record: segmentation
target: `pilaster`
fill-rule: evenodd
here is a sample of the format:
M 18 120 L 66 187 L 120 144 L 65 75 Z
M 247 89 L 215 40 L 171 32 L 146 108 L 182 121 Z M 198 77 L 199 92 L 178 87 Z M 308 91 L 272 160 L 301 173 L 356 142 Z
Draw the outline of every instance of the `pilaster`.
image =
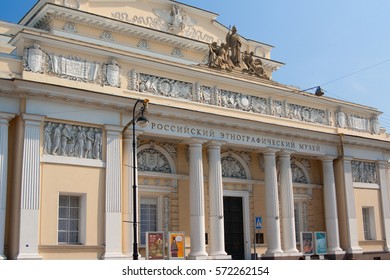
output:
M 39 220 L 40 198 L 40 155 L 41 127 L 44 117 L 44 116 L 37 115 L 23 114 L 22 118 L 24 122 L 23 159 L 22 165 L 20 219 L 19 244 L 19 253 L 16 259 L 42 259 L 38 252 L 39 238 Z
M 6 259 L 4 254 L 5 238 L 5 230 L 6 210 L 7 188 L 8 159 L 8 133 L 9 121 L 16 115 L 7 113 L 0 113 L 0 260 Z
M 390 250 L 390 199 L 389 188 L 390 188 L 388 180 L 387 171 L 388 173 L 388 163 L 384 161 L 379 161 L 378 163 L 379 171 L 379 175 L 381 199 L 382 208 L 383 224 L 383 231 L 385 243 L 384 246 L 384 251 L 389 252 Z
M 138 137 L 143 131 L 136 131 L 134 139 L 135 143 L 135 152 L 136 156 L 135 165 L 135 170 L 133 167 L 133 133 L 131 129 L 129 129 L 124 132 L 123 137 L 123 222 L 123 235 L 124 233 L 123 240 L 124 238 L 123 247 L 123 253 L 129 258 L 133 258 L 133 244 L 134 240 L 133 235 L 133 226 L 134 210 L 133 198 L 134 172 L 136 172 L 135 177 L 138 178 L 137 159 L 137 146 Z M 136 207 L 137 217 L 139 211 L 138 202 Z M 138 199 L 138 187 L 136 190 L 136 196 Z
M 122 133 L 122 127 L 110 125 L 106 125 L 105 127 L 107 143 L 106 152 L 106 165 L 105 214 L 105 253 L 103 257 L 105 259 L 113 259 L 124 258 L 122 251 L 122 196 L 121 189 L 122 183 L 121 172 L 122 168 L 121 161 L 121 149 L 120 145 Z
M 360 254 L 364 252 L 358 243 L 358 236 L 357 221 L 355 201 L 355 197 L 353 188 L 352 169 L 352 157 L 344 157 L 340 159 L 342 161 L 343 175 L 344 201 L 346 209 L 346 216 L 347 238 L 347 253 L 352 254 Z

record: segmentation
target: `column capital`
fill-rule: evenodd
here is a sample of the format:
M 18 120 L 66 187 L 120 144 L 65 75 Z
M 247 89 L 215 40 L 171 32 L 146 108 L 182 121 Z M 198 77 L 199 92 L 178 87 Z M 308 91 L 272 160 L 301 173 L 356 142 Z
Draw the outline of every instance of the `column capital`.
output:
M 331 162 L 329 161 L 333 162 L 334 159 L 335 161 L 336 157 L 334 156 L 329 155 L 325 155 L 317 158 L 323 162 L 323 163 L 327 162 Z
M 190 138 L 186 140 L 185 139 L 184 143 L 190 146 L 202 146 L 206 141 L 207 143 L 207 139 L 199 138 Z
M 104 130 L 108 132 L 115 132 L 122 133 L 123 127 L 124 126 L 115 125 L 111 125 L 108 124 L 104 125 Z
M 379 167 L 383 167 L 385 168 L 390 166 L 388 161 L 384 160 L 379 160 L 375 162 L 377 163 Z
M 279 157 L 291 157 L 291 155 L 296 151 L 290 150 L 286 150 L 284 149 L 277 152 L 277 153 Z
M 275 156 L 277 152 L 278 152 L 281 150 L 268 148 L 266 149 L 261 151 L 261 153 L 265 156 Z
M 227 143 L 225 141 L 221 141 L 211 140 L 212 141 L 208 141 L 206 144 L 206 147 L 209 148 L 220 148 L 225 144 Z
M 35 125 L 40 126 L 43 121 L 45 117 L 46 116 L 41 115 L 31 114 L 23 113 L 22 116 L 22 118 L 26 124 L 33 125 Z
M 0 112 L 0 124 L 3 123 L 8 124 L 10 120 L 14 118 L 15 116 L 15 114 L 7 113 Z
M 127 130 L 123 132 L 123 138 L 126 140 L 132 140 L 133 136 L 133 133 L 132 129 L 127 129 Z M 142 130 L 136 129 L 135 132 L 135 136 L 136 138 L 143 134 L 145 132 Z

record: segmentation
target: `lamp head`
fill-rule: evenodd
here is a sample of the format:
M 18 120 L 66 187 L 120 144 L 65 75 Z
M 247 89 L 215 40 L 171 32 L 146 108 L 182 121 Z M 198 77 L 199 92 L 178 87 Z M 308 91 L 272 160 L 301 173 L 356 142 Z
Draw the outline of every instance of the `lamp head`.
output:
M 315 92 L 316 97 L 317 96 L 320 96 L 324 95 L 324 91 L 322 90 L 320 86 L 318 86 Z
M 136 124 L 141 127 L 143 128 L 147 126 L 149 122 L 149 121 L 143 114 L 143 109 L 142 112 L 141 116 L 138 117 L 136 121 Z

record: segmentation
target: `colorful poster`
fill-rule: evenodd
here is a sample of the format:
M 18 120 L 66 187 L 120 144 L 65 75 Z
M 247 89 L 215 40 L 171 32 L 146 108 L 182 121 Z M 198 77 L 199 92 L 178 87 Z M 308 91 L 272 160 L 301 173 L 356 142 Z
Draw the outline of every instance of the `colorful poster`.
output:
M 146 247 L 146 260 L 155 260 L 164 259 L 164 252 L 165 248 L 164 243 L 164 233 L 162 232 L 146 232 L 146 238 L 147 242 Z
M 326 232 L 315 232 L 315 251 L 317 255 L 323 255 L 327 253 L 327 245 L 326 236 Z
M 169 244 L 168 253 L 169 259 L 184 259 L 185 257 L 185 234 L 182 232 L 170 232 L 169 235 Z
M 313 255 L 314 253 L 313 233 L 314 232 L 301 232 L 301 250 L 304 256 L 305 255 Z

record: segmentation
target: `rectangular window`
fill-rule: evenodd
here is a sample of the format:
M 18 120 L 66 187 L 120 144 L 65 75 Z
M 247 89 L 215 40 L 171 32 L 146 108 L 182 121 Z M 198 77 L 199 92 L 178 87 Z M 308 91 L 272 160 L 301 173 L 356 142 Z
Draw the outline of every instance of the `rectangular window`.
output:
M 80 244 L 80 211 L 81 199 L 79 196 L 61 195 L 59 197 L 58 229 L 58 243 L 69 244 Z
M 140 241 L 141 239 L 141 245 L 145 245 L 146 241 L 146 232 L 151 231 L 157 231 L 158 229 L 158 198 L 156 197 L 141 197 L 140 204 L 140 221 L 141 233 L 140 231 L 141 236 Z
M 375 240 L 375 234 L 374 215 L 374 208 L 372 207 L 363 207 L 362 210 L 363 221 L 364 239 L 367 240 Z

